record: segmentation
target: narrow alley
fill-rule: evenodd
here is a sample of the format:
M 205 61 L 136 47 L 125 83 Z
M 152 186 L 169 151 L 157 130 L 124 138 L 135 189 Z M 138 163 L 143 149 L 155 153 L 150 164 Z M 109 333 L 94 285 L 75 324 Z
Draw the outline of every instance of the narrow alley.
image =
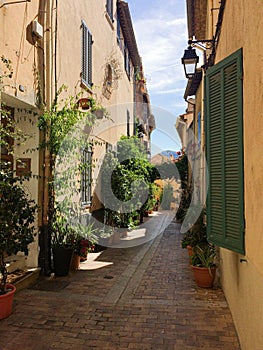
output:
M 49 281 L 45 281 L 46 288 L 40 289 L 41 283 L 17 293 L 14 304 L 13 314 L 8 318 L 1 321 L 0 334 L 0 350 L 28 350 L 73 349 L 86 350 L 93 349 L 108 350 L 132 349 L 177 350 L 209 350 L 213 349 L 228 350 L 239 350 L 239 344 L 230 312 L 221 288 L 205 289 L 198 288 L 194 282 L 186 251 L 181 248 L 180 242 L 182 237 L 179 224 L 173 221 L 164 231 L 153 240 L 142 245 L 125 249 L 108 248 L 99 255 L 96 261 L 101 263 L 99 269 L 85 269 L 70 273 L 69 277 L 57 278 L 54 284 L 55 288 L 48 290 Z

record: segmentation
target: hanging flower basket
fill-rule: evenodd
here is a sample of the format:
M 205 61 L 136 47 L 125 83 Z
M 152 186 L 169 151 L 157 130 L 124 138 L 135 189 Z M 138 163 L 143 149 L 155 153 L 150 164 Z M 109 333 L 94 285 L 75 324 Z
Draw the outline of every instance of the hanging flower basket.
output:
M 91 102 L 89 98 L 82 98 L 78 100 L 78 104 L 79 108 L 83 109 L 84 110 L 88 110 L 91 106 Z

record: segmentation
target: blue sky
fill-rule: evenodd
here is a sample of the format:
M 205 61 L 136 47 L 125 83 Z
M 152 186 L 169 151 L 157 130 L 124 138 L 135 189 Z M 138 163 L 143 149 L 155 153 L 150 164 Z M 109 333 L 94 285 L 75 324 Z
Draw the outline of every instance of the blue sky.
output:
M 128 2 L 132 18 L 137 43 L 142 60 L 147 82 L 147 86 L 150 97 L 157 128 L 152 135 L 152 155 L 166 149 L 177 150 L 181 147 L 178 135 L 174 126 L 176 121 L 177 116 L 184 113 L 186 109 L 186 104 L 183 98 L 184 93 L 187 82 L 184 75 L 181 59 L 188 40 L 187 33 L 186 10 L 186 0 L 125 0 Z

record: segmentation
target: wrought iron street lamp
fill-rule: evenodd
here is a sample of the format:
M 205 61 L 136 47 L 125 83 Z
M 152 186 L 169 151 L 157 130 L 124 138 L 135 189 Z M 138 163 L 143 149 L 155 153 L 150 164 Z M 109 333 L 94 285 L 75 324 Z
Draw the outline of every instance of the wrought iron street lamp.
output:
M 188 48 L 184 51 L 184 55 L 181 60 L 182 60 L 182 64 L 184 65 L 184 69 L 186 78 L 191 79 L 195 76 L 196 68 L 199 61 L 199 57 L 197 56 L 196 51 L 193 47 L 192 45 L 198 44 L 197 48 L 199 48 L 204 51 L 208 49 L 212 50 L 212 56 L 214 53 L 216 41 L 214 37 L 213 39 L 195 40 L 189 40 L 188 43 Z M 204 64 L 203 66 L 206 70 L 211 64 L 211 62 L 208 62 L 204 53 Z M 203 46 L 202 44 L 211 44 L 209 45 Z
M 199 58 L 196 53 L 196 50 L 192 48 L 193 47 L 189 45 L 187 49 L 184 51 L 184 55 L 181 60 L 182 60 L 182 64 L 184 65 L 184 69 L 186 78 L 191 79 L 194 77 L 196 70 L 197 63 L 199 62 Z

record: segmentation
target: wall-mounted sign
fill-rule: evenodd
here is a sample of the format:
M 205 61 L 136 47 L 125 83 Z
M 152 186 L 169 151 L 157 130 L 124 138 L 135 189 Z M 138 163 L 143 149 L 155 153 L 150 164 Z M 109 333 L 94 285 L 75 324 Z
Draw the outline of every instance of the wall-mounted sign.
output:
M 17 160 L 16 161 L 16 175 L 19 176 L 25 176 L 30 175 L 31 171 L 31 158 L 21 158 Z

